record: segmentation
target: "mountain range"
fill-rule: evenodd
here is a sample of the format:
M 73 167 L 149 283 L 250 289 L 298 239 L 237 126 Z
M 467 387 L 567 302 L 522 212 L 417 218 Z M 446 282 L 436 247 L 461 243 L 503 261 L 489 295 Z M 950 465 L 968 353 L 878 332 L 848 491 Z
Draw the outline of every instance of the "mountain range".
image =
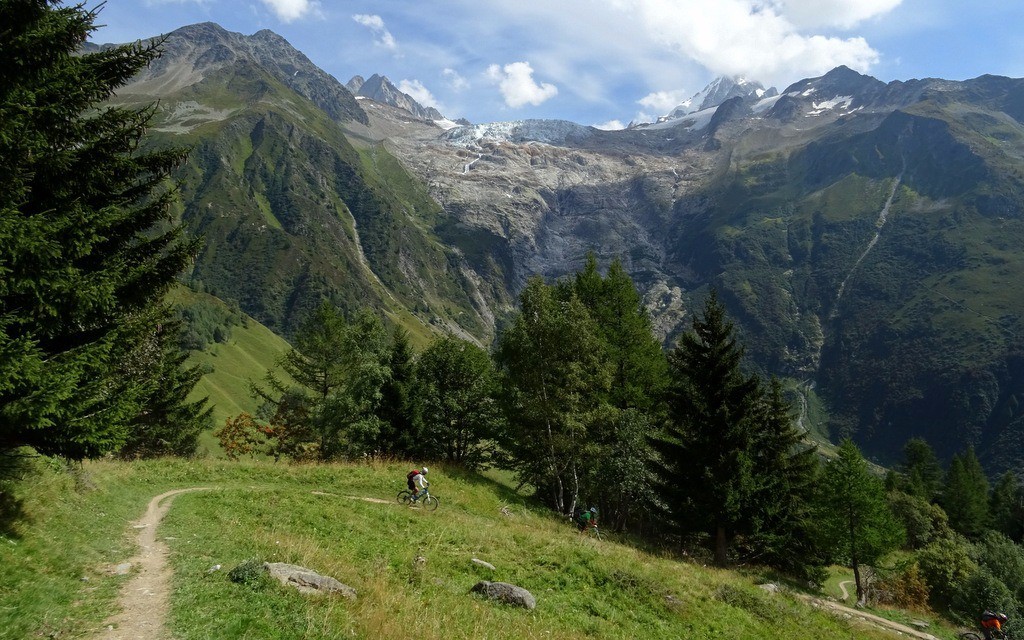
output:
M 1011 469 L 1024 460 L 1024 352 L 1022 343 L 1024 294 L 1024 80 L 987 76 L 965 81 L 926 79 L 885 83 L 843 67 L 777 91 L 736 79 L 722 79 L 654 123 L 609 132 L 565 121 L 536 120 L 456 126 L 378 76 L 340 84 L 274 33 L 233 34 L 207 22 L 170 33 L 161 59 L 117 94 L 121 103 L 158 103 L 150 145 L 192 145 L 193 153 L 182 171 L 181 218 L 207 241 L 189 277 L 194 285 L 233 302 L 283 336 L 290 336 L 309 310 L 325 296 L 345 308 L 371 304 L 422 341 L 441 330 L 489 344 L 514 306 L 517 293 L 531 274 L 555 279 L 578 270 L 590 251 L 604 264 L 618 257 L 639 286 L 659 336 L 670 346 L 714 285 L 731 312 L 753 367 L 793 381 L 803 425 L 834 438 L 850 434 L 868 452 L 891 462 L 909 437 L 926 437 L 944 458 L 973 445 L 991 470 Z

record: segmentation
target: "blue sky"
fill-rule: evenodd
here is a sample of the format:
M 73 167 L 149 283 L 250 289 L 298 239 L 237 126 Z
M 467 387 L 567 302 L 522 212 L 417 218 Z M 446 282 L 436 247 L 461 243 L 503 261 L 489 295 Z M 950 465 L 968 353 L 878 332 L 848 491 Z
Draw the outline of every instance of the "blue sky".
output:
M 719 75 L 742 76 L 781 89 L 798 79 L 820 75 L 841 63 L 885 81 L 927 77 L 966 79 L 987 73 L 1024 77 L 1024 3 L 1011 0 L 546 0 L 107 0 L 97 23 L 105 25 L 92 36 L 95 42 L 124 42 L 159 34 L 196 22 L 213 21 L 232 31 L 250 34 L 261 29 L 274 30 L 343 83 L 354 75 L 383 74 L 427 106 L 435 106 L 448 117 L 464 117 L 476 123 L 527 118 L 561 118 L 585 124 L 613 126 L 664 114 Z

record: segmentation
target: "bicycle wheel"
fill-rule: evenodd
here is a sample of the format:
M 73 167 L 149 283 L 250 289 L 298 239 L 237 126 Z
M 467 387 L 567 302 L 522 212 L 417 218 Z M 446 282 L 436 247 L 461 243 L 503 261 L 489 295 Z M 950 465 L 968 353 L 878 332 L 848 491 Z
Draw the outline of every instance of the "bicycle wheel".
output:
M 422 499 L 422 505 L 424 509 L 432 511 L 436 510 L 438 507 L 440 502 L 438 498 L 432 495 L 429 495 Z
M 966 632 L 959 635 L 958 638 L 961 640 L 983 640 L 982 635 L 974 632 Z
M 412 497 L 412 493 L 407 490 L 401 490 L 397 495 L 397 501 L 402 504 L 408 504 Z

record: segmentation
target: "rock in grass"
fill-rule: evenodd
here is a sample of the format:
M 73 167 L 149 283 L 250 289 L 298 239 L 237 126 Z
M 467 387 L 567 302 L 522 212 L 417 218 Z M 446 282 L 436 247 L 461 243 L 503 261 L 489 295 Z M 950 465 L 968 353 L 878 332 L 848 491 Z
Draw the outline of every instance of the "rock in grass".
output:
M 481 581 L 474 586 L 470 591 L 481 593 L 487 598 L 511 605 L 525 608 L 531 610 L 535 608 L 536 604 L 535 598 L 530 592 L 523 588 L 508 583 L 498 582 Z
M 334 593 L 353 600 L 357 598 L 355 589 L 341 583 L 333 577 L 325 576 L 303 567 L 282 563 L 264 563 L 263 568 L 269 573 L 271 577 L 275 578 L 284 585 L 291 586 L 306 594 Z
M 471 562 L 477 565 L 492 571 L 497 571 L 494 565 L 490 563 L 480 559 L 476 558 L 472 558 Z

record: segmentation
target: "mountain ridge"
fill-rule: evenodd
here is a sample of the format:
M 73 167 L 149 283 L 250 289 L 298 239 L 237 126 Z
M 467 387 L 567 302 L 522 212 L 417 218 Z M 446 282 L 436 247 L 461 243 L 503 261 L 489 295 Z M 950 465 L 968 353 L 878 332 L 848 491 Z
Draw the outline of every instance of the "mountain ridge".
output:
M 488 342 L 529 276 L 563 277 L 579 268 L 590 251 L 603 263 L 618 257 L 640 289 L 659 336 L 671 345 L 711 285 L 720 290 L 756 368 L 803 382 L 831 408 L 825 430 L 833 436 L 853 435 L 868 452 L 890 460 L 910 435 L 926 435 L 944 458 L 970 444 L 1005 469 L 1022 460 L 1009 444 L 1024 443 L 1024 417 L 1015 409 L 1024 395 L 1024 376 L 1018 374 L 1023 297 L 1014 295 L 1024 274 L 1024 173 L 1024 80 L 989 75 L 962 82 L 933 79 L 884 82 L 842 67 L 792 84 L 778 96 L 736 95 L 716 106 L 669 121 L 618 131 L 603 131 L 564 121 L 516 121 L 443 130 L 388 104 L 361 99 L 360 113 L 340 121 L 314 114 L 321 108 L 283 82 L 280 62 L 264 70 L 256 58 L 235 70 L 222 64 L 201 91 L 190 86 L 162 99 L 155 128 L 168 140 L 197 141 L 201 166 L 183 193 L 185 215 L 214 240 L 192 277 L 216 274 L 217 288 L 253 316 L 285 334 L 318 291 L 383 307 L 429 331 L 443 327 Z M 170 49 L 163 64 L 186 68 L 196 60 L 240 59 L 213 41 Z M 294 270 L 291 259 L 258 258 L 279 241 L 309 243 L 311 261 L 350 266 Z M 274 287 L 251 286 L 218 254 L 227 252 Z M 249 220 L 241 243 L 241 227 L 227 228 L 228 210 Z M 273 311 L 298 290 L 296 313 Z M 252 134 L 259 124 L 271 137 L 258 146 Z M 312 81 L 305 93 L 316 98 L 321 88 Z M 322 218 L 324 201 L 334 213 Z

